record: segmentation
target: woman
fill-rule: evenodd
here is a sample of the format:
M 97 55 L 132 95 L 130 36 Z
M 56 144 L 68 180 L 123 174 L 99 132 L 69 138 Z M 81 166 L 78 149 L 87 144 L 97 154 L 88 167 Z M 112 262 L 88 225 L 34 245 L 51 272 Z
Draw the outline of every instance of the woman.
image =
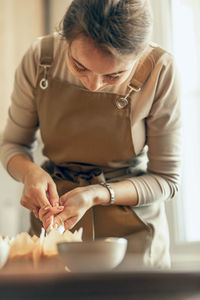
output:
M 54 226 L 64 223 L 66 229 L 74 230 L 83 226 L 84 239 L 112 236 L 126 236 L 129 240 L 128 252 L 140 254 L 144 263 L 150 265 L 165 267 L 170 265 L 168 230 L 164 205 L 164 200 L 173 198 L 177 191 L 179 172 L 179 139 L 180 117 L 177 89 L 177 82 L 172 55 L 150 44 L 152 21 L 148 0 L 73 0 L 63 19 L 62 33 L 38 39 L 30 47 L 16 71 L 15 83 L 7 126 L 5 130 L 1 156 L 4 165 L 12 176 L 24 184 L 24 189 L 21 204 L 33 212 L 31 216 L 32 232 L 39 235 L 41 228 L 41 220 L 45 229 L 49 226 L 54 215 Z M 44 145 L 43 153 L 49 160 L 41 167 L 33 163 L 31 152 L 37 129 L 39 128 Z

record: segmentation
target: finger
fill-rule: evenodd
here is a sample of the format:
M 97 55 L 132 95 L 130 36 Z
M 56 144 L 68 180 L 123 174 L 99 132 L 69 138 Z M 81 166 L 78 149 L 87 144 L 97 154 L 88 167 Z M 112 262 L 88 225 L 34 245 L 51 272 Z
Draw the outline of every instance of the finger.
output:
M 34 209 L 33 212 L 36 218 L 39 218 L 39 209 Z
M 25 198 L 27 197 L 22 197 L 20 201 L 20 204 L 24 207 L 32 211 L 39 209 L 38 208 L 38 207 L 29 201 L 27 201 L 29 200 Z
M 65 205 L 66 201 L 65 197 L 63 195 L 61 198 L 60 196 L 59 203 L 61 205 Z
M 39 209 L 39 216 L 40 220 L 44 221 L 43 220 L 44 216 L 48 214 L 49 212 L 49 210 L 50 206 L 48 205 L 46 206 L 45 206 Z
M 59 227 L 59 226 L 63 225 L 65 220 L 74 216 L 73 214 L 73 216 L 65 210 L 65 211 L 62 212 L 55 216 L 54 220 L 54 224 Z
M 43 207 L 50 206 L 51 208 L 51 203 L 49 201 L 47 197 L 46 191 L 43 189 L 37 189 L 37 191 L 36 189 L 33 197 L 35 198 L 36 203 L 38 203 L 38 205 L 41 209 Z
M 44 207 L 42 207 L 39 211 L 39 218 L 41 219 L 48 213 L 52 214 L 50 215 L 55 215 L 63 211 L 64 207 L 65 206 L 60 206 L 52 207 L 48 205 Z
M 48 228 L 52 223 L 53 220 L 52 219 L 53 216 L 50 216 L 49 218 L 43 221 L 43 226 L 45 230 L 48 229 Z
M 53 207 L 55 206 L 59 206 L 59 198 L 56 186 L 54 182 L 50 183 L 49 182 L 48 189 L 49 200 L 50 202 Z
M 27 191 L 25 191 L 23 192 L 22 201 L 24 206 L 25 202 L 27 207 L 27 204 L 30 208 L 30 206 L 34 206 L 35 208 L 39 207 L 39 208 L 44 206 L 46 205 L 50 205 L 50 203 L 47 197 L 46 192 L 46 188 L 42 185 L 39 185 L 35 186 L 30 186 Z
M 53 216 L 50 212 L 42 216 L 40 214 L 40 220 L 41 220 L 43 224 L 47 224 L 45 223 Z
M 60 197 L 59 201 L 60 205 L 65 205 L 65 204 L 69 198 L 70 197 L 76 192 L 74 191 L 78 188 L 71 190 L 66 193 Z
M 55 216 L 54 220 L 54 224 L 59 227 L 60 226 L 64 224 L 64 226 L 65 224 L 67 229 L 68 229 L 74 226 L 78 219 L 78 216 L 74 214 L 70 213 L 70 212 L 65 210 L 65 211 L 62 212 L 56 216 Z
M 64 226 L 66 230 L 71 229 L 74 227 L 78 220 L 78 217 L 76 216 L 74 217 L 73 217 L 64 221 Z

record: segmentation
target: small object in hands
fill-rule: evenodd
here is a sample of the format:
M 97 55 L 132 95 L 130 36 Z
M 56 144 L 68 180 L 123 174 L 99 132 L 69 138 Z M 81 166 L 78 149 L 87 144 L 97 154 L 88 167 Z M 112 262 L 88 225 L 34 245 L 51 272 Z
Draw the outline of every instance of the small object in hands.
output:
M 102 205 L 104 206 L 108 206 L 114 204 L 115 199 L 115 195 L 114 191 L 110 185 L 105 182 L 101 182 L 100 185 L 104 186 L 108 190 L 110 195 L 110 199 L 109 203 Z
M 51 222 L 47 229 L 46 230 L 47 235 L 48 234 L 54 229 L 53 224 L 54 226 L 54 216 L 51 217 Z
M 123 238 L 115 238 L 111 237 L 111 238 L 92 240 L 85 241 L 81 242 L 58 242 L 57 244 L 58 252 L 60 256 L 68 270 L 72 272 L 84 273 L 89 272 L 102 272 L 109 271 L 113 269 L 120 264 L 124 257 L 126 252 L 127 246 L 127 239 Z
M 60 234 L 63 234 L 65 230 L 64 223 L 60 218 L 61 222 L 61 225 L 58 227 L 56 223 L 54 227 L 54 216 L 51 217 L 51 222 L 47 229 L 46 228 L 46 233 L 49 234 L 52 230 L 56 229 Z

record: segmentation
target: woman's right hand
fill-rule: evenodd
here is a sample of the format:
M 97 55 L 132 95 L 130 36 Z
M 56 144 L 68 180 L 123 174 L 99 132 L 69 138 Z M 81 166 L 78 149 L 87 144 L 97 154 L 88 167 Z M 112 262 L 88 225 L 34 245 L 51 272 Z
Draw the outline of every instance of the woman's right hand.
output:
M 56 186 L 53 180 L 49 174 L 40 167 L 37 165 L 32 165 L 32 169 L 31 167 L 26 174 L 25 174 L 23 182 L 24 184 L 24 188 L 21 200 L 21 205 L 25 207 L 34 212 L 37 217 L 39 217 L 39 211 L 41 208 L 54 207 L 59 207 L 59 197 L 57 191 Z
M 29 156 L 22 154 L 18 154 L 13 156 L 8 163 L 8 172 L 17 180 L 24 184 L 24 188 L 21 200 L 21 205 L 30 210 L 34 212 L 35 216 L 40 218 L 41 222 L 48 211 L 49 215 L 55 215 L 59 213 L 63 210 L 63 206 L 59 206 L 59 197 L 57 191 L 56 185 L 51 177 L 46 171 L 36 164 L 30 160 Z

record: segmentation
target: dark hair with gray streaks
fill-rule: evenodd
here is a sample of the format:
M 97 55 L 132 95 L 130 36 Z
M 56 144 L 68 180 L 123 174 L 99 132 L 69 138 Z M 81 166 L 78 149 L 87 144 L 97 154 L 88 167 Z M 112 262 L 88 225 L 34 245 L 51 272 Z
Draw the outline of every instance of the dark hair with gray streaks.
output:
M 150 40 L 152 28 L 152 15 L 150 6 L 148 0 L 73 0 L 64 17 L 61 26 L 61 32 L 64 38 L 70 43 L 80 35 L 84 35 L 91 38 L 95 42 L 97 46 L 113 54 L 127 55 L 133 53 L 136 55 L 142 51 Z

